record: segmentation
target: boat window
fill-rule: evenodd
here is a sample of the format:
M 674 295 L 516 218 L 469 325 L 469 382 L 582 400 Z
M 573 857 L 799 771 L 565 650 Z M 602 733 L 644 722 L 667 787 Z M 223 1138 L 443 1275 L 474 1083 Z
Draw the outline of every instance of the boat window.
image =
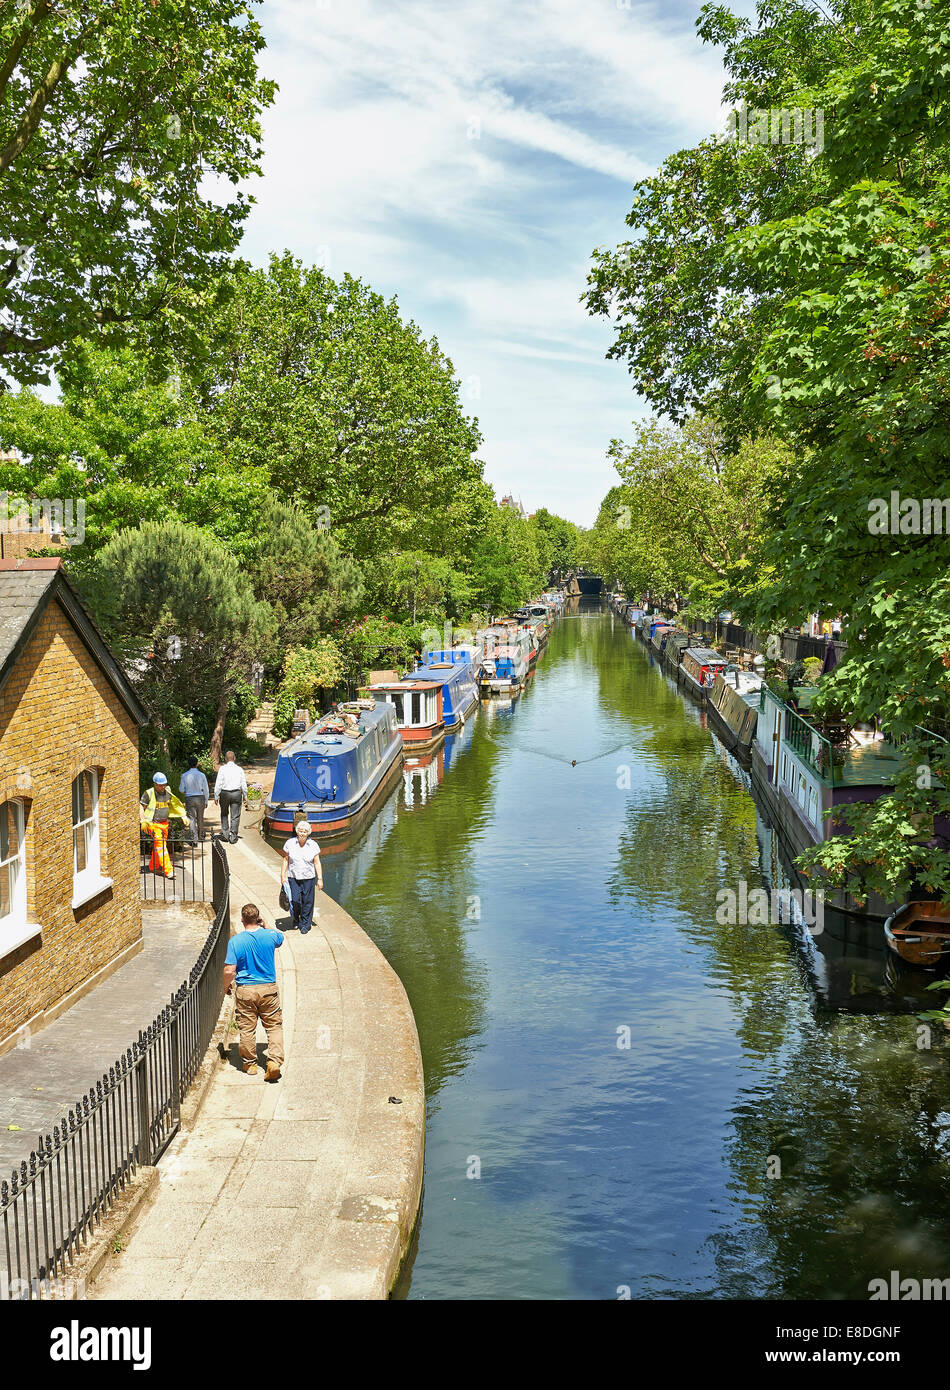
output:
M 391 697 L 396 713 L 396 717 L 399 724 L 402 725 L 404 721 L 404 711 L 403 702 L 404 698 L 401 693 L 393 693 Z
M 420 692 L 417 691 L 412 693 L 412 724 L 417 726 L 422 723 L 421 710 L 422 701 Z

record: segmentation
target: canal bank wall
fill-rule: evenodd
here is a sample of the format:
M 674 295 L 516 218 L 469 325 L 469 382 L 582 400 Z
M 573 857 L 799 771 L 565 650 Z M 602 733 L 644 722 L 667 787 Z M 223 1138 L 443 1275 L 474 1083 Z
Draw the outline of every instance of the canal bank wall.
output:
M 242 1073 L 234 1031 L 196 1126 L 178 1135 L 158 1165 L 158 1183 L 128 1245 L 104 1269 L 88 1296 L 94 1299 L 189 1299 L 229 1297 L 271 1299 L 384 1299 L 389 1296 L 410 1245 L 421 1201 L 425 1126 L 424 1078 L 416 1023 L 402 984 L 374 943 L 338 904 L 318 893 L 319 918 L 307 937 L 290 930 L 277 954 L 285 1036 L 285 1074 L 276 1085 Z M 230 847 L 232 922 L 238 922 L 242 903 L 255 901 L 267 921 L 284 926 L 278 904 L 280 856 L 251 830 Z

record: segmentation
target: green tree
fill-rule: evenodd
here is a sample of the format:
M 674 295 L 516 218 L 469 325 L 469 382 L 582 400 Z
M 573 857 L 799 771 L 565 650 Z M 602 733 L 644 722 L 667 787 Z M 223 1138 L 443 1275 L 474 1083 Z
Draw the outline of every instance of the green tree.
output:
M 364 597 L 364 578 L 359 564 L 342 552 L 331 533 L 318 530 L 300 506 L 282 501 L 270 491 L 263 501 L 253 535 L 246 546 L 249 569 L 257 596 L 271 605 L 277 625 L 276 642 L 281 649 L 298 646 L 305 648 L 317 646 L 317 637 L 353 618 Z
M 473 587 L 467 575 L 457 568 L 449 557 L 414 550 L 380 555 L 373 563 L 374 591 L 378 605 L 397 620 L 423 624 L 448 618 L 459 621 L 470 616 L 473 600 Z
M 326 693 L 338 686 L 345 676 L 345 662 L 339 647 L 333 639 L 325 636 L 317 640 L 313 646 L 293 648 L 286 652 L 282 681 L 274 703 L 274 731 L 279 738 L 287 738 L 291 732 L 295 711 L 299 708 L 307 708 L 313 716 L 324 705 Z
M 548 573 L 539 547 L 537 532 L 532 524 L 508 508 L 496 504 L 489 490 L 483 513 L 484 520 L 481 537 L 473 548 L 470 564 L 477 606 L 494 615 L 506 613 L 519 606 L 545 585 Z
M 220 205 L 207 194 L 209 176 L 236 184 L 259 170 L 259 112 L 273 99 L 275 84 L 257 77 L 256 60 L 264 42 L 247 0 L 17 0 L 7 0 L 0 15 L 0 368 L 21 382 L 46 381 L 58 348 L 76 337 L 120 331 L 124 325 L 163 318 L 162 331 L 183 327 L 206 307 L 209 277 L 219 273 L 237 243 L 250 200 L 241 191 Z
M 215 713 L 210 753 L 216 766 L 221 758 L 223 732 L 230 699 L 238 683 L 273 638 L 274 622 L 269 607 L 256 599 L 249 576 L 219 542 L 200 529 L 170 518 L 118 534 L 99 552 L 95 578 L 87 589 L 93 607 L 108 636 L 133 670 L 138 667 L 141 696 L 151 710 L 166 755 L 175 756 L 167 740 L 175 710 L 187 710 L 206 703 Z
M 0 462 L 0 488 L 13 495 L 70 498 L 84 502 L 85 540 L 69 559 L 79 567 L 118 532 L 172 514 L 189 523 L 206 527 L 246 559 L 245 536 L 258 534 L 268 479 L 262 467 L 235 467 L 208 430 L 193 382 L 185 372 L 169 381 L 145 352 L 126 346 L 116 350 L 78 341 L 70 346 L 59 365 L 60 403 L 46 402 L 28 389 L 0 395 L 0 446 L 19 450 L 21 463 Z
M 433 339 L 425 342 L 415 324 L 402 320 L 396 300 L 387 301 L 349 274 L 337 283 L 318 268 L 306 268 L 288 253 L 272 257 L 268 270 L 236 269 L 230 298 L 208 327 L 212 361 L 202 381 L 209 426 L 237 468 L 265 466 L 273 490 L 304 508 L 358 557 L 390 548 L 410 548 L 416 528 L 432 524 L 450 506 L 458 490 L 481 477 L 474 455 L 481 438 L 476 424 L 463 414 L 452 366 Z
M 609 449 L 622 482 L 611 494 L 609 508 L 601 510 L 587 557 L 632 592 L 647 592 L 670 601 L 686 596 L 694 610 L 708 617 L 728 601 L 739 609 L 761 581 L 763 522 L 774 487 L 790 454 L 775 438 L 747 440 L 730 449 L 720 426 L 712 418 L 693 417 L 677 428 L 650 421 L 637 425 L 635 442 L 629 447 L 615 440 Z
M 541 563 L 548 570 L 563 574 L 577 566 L 580 529 L 573 523 L 541 507 L 531 518 L 537 537 Z
M 347 681 L 351 687 L 362 685 L 369 671 L 376 669 L 406 669 L 412 665 L 422 647 L 420 630 L 413 626 L 367 615 L 340 633 L 337 639 L 342 655 Z
M 755 624 L 761 628 L 811 612 L 846 614 L 847 657 L 828 682 L 831 692 L 859 716 L 875 716 L 900 733 L 945 717 L 950 706 L 950 552 L 945 525 L 923 524 L 926 499 L 940 501 L 950 461 L 947 425 L 950 414 L 950 166 L 948 162 L 950 29 L 946 7 L 907 0 L 836 0 L 825 9 L 783 0 L 759 6 L 757 21 L 745 21 L 718 5 L 704 9 L 699 32 L 724 50 L 729 100 L 754 109 L 798 109 L 823 114 L 824 147 L 710 140 L 667 161 L 657 178 L 642 185 L 628 221 L 638 236 L 617 252 L 598 255 L 587 296 L 591 312 L 605 312 L 612 297 L 619 315 L 614 354 L 627 361 L 636 384 L 658 408 L 680 416 L 695 403 L 719 413 L 732 437 L 764 428 L 779 433 L 792 447 L 766 527 Z M 861 825 L 848 852 L 871 862 L 880 852 L 880 826 Z M 896 824 L 910 825 L 915 803 L 904 791 L 888 809 Z M 897 526 L 889 506 L 893 493 L 898 501 Z

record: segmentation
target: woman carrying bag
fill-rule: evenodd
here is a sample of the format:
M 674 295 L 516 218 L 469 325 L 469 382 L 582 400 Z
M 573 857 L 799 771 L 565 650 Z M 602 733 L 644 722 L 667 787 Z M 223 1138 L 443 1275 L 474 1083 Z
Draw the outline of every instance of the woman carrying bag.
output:
M 295 836 L 287 839 L 282 848 L 281 888 L 289 893 L 289 904 L 294 924 L 303 935 L 310 931 L 313 922 L 315 889 L 323 890 L 323 883 L 319 846 L 311 837 L 311 826 L 305 818 L 296 823 Z

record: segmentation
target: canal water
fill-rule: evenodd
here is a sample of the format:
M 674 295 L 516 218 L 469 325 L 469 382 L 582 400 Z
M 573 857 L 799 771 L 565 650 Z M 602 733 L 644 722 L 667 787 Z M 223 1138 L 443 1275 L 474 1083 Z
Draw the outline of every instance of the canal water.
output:
M 820 935 L 791 924 L 732 926 L 717 921 L 717 892 L 775 884 L 783 875 L 780 845 L 757 811 L 744 777 L 675 686 L 617 617 L 592 605 L 562 618 L 525 696 L 510 709 L 484 707 L 437 763 L 409 774 L 356 845 L 326 857 L 326 887 L 373 937 L 404 981 L 419 1027 L 429 1096 L 425 1185 L 417 1246 L 398 1293 L 407 1298 L 866 1299 L 873 1278 L 950 1276 L 950 1058 L 937 1037 L 930 1048 L 918 1018 L 923 980 L 895 975 L 882 947 L 880 930 L 828 912 Z

